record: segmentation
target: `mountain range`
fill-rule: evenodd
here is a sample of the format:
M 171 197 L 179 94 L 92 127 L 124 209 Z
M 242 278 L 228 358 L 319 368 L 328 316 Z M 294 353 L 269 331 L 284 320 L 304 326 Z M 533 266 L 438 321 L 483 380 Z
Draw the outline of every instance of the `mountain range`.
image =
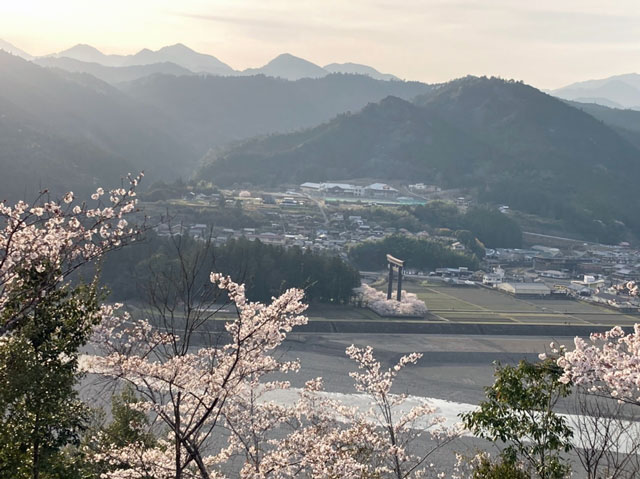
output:
M 593 103 L 613 108 L 640 109 L 640 75 L 636 73 L 629 73 L 596 80 L 590 80 L 576 83 L 551 91 L 550 93 L 560 98 L 585 103 Z
M 70 188 L 80 192 L 93 188 L 95 184 L 111 184 L 129 171 L 145 170 L 149 181 L 174 179 L 191 175 L 199 159 L 210 149 L 220 148 L 235 140 L 312 126 L 348 111 L 357 111 L 370 102 L 377 102 L 389 95 L 412 98 L 429 90 L 430 86 L 420 83 L 379 81 L 366 76 L 333 74 L 317 79 L 290 81 L 262 76 L 230 77 L 203 75 L 156 74 L 131 81 L 120 81 L 120 89 L 87 73 L 74 73 L 58 68 L 47 68 L 0 50 L 0 118 L 2 122 L 0 158 L 0 191 L 2 198 L 23 197 L 45 184 L 59 190 Z M 111 67 L 92 64 L 103 75 L 115 75 Z M 119 67 L 118 74 L 124 80 L 123 73 L 139 67 Z M 20 164 L 31 165 L 28 169 L 20 169 Z
M 281 54 L 261 67 L 242 70 L 235 70 L 230 66 L 211 55 L 199 53 L 180 43 L 155 50 L 144 49 L 133 55 L 106 55 L 91 45 L 79 44 L 63 51 L 36 58 L 5 41 L 0 40 L 0 49 L 29 60 L 34 60 L 43 66 L 60 68 L 64 70 L 91 74 L 111 83 L 130 80 L 156 73 L 165 73 L 177 75 L 204 74 L 220 76 L 251 75 L 263 75 L 295 81 L 304 78 L 319 78 L 335 73 L 346 73 L 364 75 L 380 80 L 400 80 L 393 75 L 381 73 L 369 66 L 352 63 L 338 64 L 334 63 L 321 67 L 311 62 L 287 53 Z
M 181 173 L 182 167 L 176 164 L 175 159 L 182 158 L 187 162 L 195 163 L 197 156 L 191 146 L 174 136 L 164 122 L 163 118 L 150 108 L 94 77 L 47 69 L 4 52 L 0 52 L 0 115 L 4 127 L 2 132 L 4 148 L 0 150 L 0 164 L 3 171 L 25 163 L 33 164 L 32 175 L 24 171 L 22 179 L 10 181 L 3 174 L 0 183 L 3 198 L 11 197 L 32 190 L 41 184 L 50 185 L 52 177 L 60 180 L 55 183 L 67 183 L 66 188 L 90 188 L 96 181 L 103 180 L 111 183 L 129 171 L 152 170 L 160 177 L 171 177 Z M 90 175 L 91 181 L 74 181 L 80 173 Z
M 633 230 L 640 237 L 640 222 L 634 214 L 640 202 L 635 183 L 640 167 L 640 112 L 556 98 L 519 82 L 469 77 L 435 86 L 417 82 L 374 80 L 364 66 L 351 64 L 318 66 L 287 54 L 280 56 L 252 75 L 196 73 L 181 64 L 197 69 L 226 69 L 222 62 L 179 45 L 129 56 L 104 55 L 91 47 L 77 47 L 63 54 L 81 57 L 55 56 L 32 58 L 27 53 L 4 44 L 12 53 L 0 52 L 0 197 L 9 199 L 27 196 L 46 184 L 56 190 L 87 191 L 100 184 L 111 184 L 128 171 L 146 170 L 149 182 L 191 176 L 201 162 L 197 177 L 223 186 L 244 183 L 268 185 L 366 177 L 386 181 L 418 181 L 468 189 L 481 201 L 508 204 L 514 208 L 567 222 L 590 238 L 602 239 Z M 610 83 L 602 82 L 588 85 L 601 89 Z M 633 87 L 634 75 L 627 75 L 624 80 Z M 289 81 L 281 76 L 306 77 Z
M 26 60 L 32 60 L 34 57 L 24 51 L 5 41 L 0 38 L 0 50 L 4 50 L 4 51 L 12 54 L 13 55 L 18 56 Z
M 225 75 L 234 73 L 233 69 L 213 56 L 199 53 L 181 44 L 170 45 L 155 51 L 144 49 L 133 55 L 106 55 L 90 45 L 77 45 L 67 50 L 51 55 L 57 58 L 70 58 L 84 62 L 95 63 L 112 67 L 128 67 L 136 65 L 150 65 L 160 63 L 173 63 L 193 73 L 206 73 L 214 75 Z
M 163 112 L 171 121 L 172 129 L 203 154 L 211 147 L 220 146 L 253 136 L 287 132 L 317 125 L 342 113 L 358 111 L 371 102 L 377 102 L 390 95 L 406 99 L 411 99 L 430 90 L 430 85 L 414 82 L 382 81 L 359 75 L 332 74 L 321 78 L 291 81 L 265 76 L 228 77 L 208 76 L 180 76 L 156 75 L 120 85 L 123 92 L 140 101 Z
M 516 209 L 569 222 L 587 236 L 603 238 L 623 224 L 640 234 L 640 223 L 635 214 L 640 198 L 636 191 L 636 175 L 640 174 L 640 150 L 614 123 L 621 123 L 616 110 L 606 110 L 609 123 L 525 84 L 495 79 L 468 77 L 435 87 L 411 102 L 396 98 L 388 98 L 359 112 L 340 116 L 325 124 L 300 132 L 250 140 L 224 151 L 210 152 L 198 176 L 221 185 L 248 182 L 267 185 L 338 179 L 375 178 L 391 181 L 436 183 L 444 187 L 469 188 L 480 201 L 509 205 Z M 628 135 L 638 137 L 638 133 L 627 129 Z

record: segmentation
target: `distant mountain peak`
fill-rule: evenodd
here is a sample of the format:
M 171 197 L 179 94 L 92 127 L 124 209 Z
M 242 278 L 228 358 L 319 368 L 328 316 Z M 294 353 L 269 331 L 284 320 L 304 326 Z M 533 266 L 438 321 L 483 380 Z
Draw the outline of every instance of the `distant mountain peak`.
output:
M 102 53 L 97 48 L 92 46 L 88 44 L 80 43 L 79 43 L 69 49 L 69 50 L 84 51 L 89 51 Z
M 18 48 L 12 44 L 4 40 L 0 39 L 0 49 L 12 54 L 13 55 L 18 56 L 24 59 L 29 60 L 33 59 L 33 56 Z
M 617 105 L 623 108 L 637 108 L 640 103 L 640 75 L 636 73 L 626 73 L 605 78 L 578 82 L 566 86 L 552 91 L 551 94 L 563 99 L 577 101 L 586 100 L 607 106 Z
M 243 74 L 250 75 L 263 74 L 267 76 L 283 78 L 289 80 L 296 80 L 304 78 L 320 78 L 326 76 L 329 72 L 317 65 L 305 59 L 296 56 L 290 53 L 282 53 L 274 58 L 261 68 L 251 68 L 244 71 Z
M 228 65 L 211 55 L 201 53 L 197 52 L 181 43 L 163 47 L 156 51 L 146 49 L 136 54 L 129 62 L 130 66 L 136 63 L 145 64 L 167 62 L 171 62 L 181 66 L 195 73 L 207 73 L 217 75 L 226 75 L 233 74 L 234 70 Z
M 370 76 L 375 79 L 388 81 L 391 80 L 401 80 L 394 75 L 382 73 L 371 66 L 350 62 L 344 63 L 333 63 L 323 66 L 324 69 L 332 73 L 357 74 Z
M 289 53 L 282 53 L 277 56 L 266 64 L 269 65 L 285 62 L 294 62 L 303 64 L 308 65 L 314 65 L 312 66 L 322 69 L 319 66 L 307 60 Z
M 280 59 L 289 59 L 302 60 L 307 61 L 288 52 L 284 52 L 276 56 L 272 61 L 274 61 Z
M 65 57 L 86 62 L 98 63 L 113 66 L 115 66 L 117 56 L 110 55 L 106 55 L 98 49 L 88 44 L 77 44 L 69 48 L 60 52 L 59 52 L 49 56 L 60 58 Z
M 182 43 L 177 43 L 175 44 L 163 47 L 158 51 L 185 51 L 197 53 L 191 48 Z
M 58 53 L 58 56 L 69 56 L 69 54 L 83 54 L 100 55 L 100 56 L 104 55 L 100 50 L 90 45 L 80 43 L 75 45 L 68 49 Z

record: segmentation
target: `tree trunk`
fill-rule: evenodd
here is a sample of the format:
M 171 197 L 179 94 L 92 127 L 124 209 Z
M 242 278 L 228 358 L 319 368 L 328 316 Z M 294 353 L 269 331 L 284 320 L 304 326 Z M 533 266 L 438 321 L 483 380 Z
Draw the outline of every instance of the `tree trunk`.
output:
M 176 467 L 175 479 L 181 479 L 182 475 L 181 456 L 180 418 L 180 392 L 178 392 L 177 397 L 176 404 L 174 409 L 175 421 L 175 427 L 174 431 L 175 439 L 175 469 Z
M 39 448 L 40 444 L 39 435 L 39 419 L 37 415 L 36 415 L 34 427 L 33 445 L 32 460 L 32 479 L 39 479 L 39 469 L 40 453 Z

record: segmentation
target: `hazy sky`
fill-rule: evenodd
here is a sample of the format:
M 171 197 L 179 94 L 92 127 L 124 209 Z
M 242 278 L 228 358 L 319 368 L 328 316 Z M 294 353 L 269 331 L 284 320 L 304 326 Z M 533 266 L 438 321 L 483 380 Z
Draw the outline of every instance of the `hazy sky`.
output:
M 134 53 L 144 47 L 153 49 L 180 42 L 196 50 L 213 55 L 237 69 L 262 65 L 279 53 L 288 52 L 319 64 L 350 61 L 367 64 L 407 79 L 430 82 L 443 81 L 468 74 L 491 75 L 520 79 L 541 88 L 558 87 L 574 81 L 640 71 L 640 0 L 628 0 L 273 0 L 0 0 L 0 37 L 31 54 L 40 55 L 62 50 L 78 43 L 88 43 L 107 53 Z

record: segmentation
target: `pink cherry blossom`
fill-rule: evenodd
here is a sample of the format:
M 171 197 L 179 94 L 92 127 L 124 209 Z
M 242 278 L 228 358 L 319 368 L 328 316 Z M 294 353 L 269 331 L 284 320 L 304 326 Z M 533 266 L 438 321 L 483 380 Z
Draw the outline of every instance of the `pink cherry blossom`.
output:
M 604 333 L 593 333 L 587 341 L 577 336 L 574 340 L 574 348 L 571 352 L 563 346 L 553 349 L 558 355 L 557 364 L 564 369 L 564 373 L 560 380 L 565 383 L 571 382 L 576 385 L 584 386 L 592 392 L 609 395 L 622 401 L 640 405 L 640 324 L 636 324 L 632 332 L 627 335 L 621 327 L 616 327 Z
M 82 264 L 97 259 L 107 251 L 118 247 L 125 242 L 134 241 L 140 232 L 137 228 L 125 230 L 126 223 L 115 224 L 110 220 L 135 210 L 135 202 L 130 195 L 141 176 L 128 178 L 129 190 L 120 189 L 107 207 L 88 208 L 85 203 L 73 205 L 74 197 L 72 192 L 65 194 L 61 202 L 52 201 L 44 191 L 31 206 L 21 200 L 12 206 L 0 202 L 0 309 L 4 306 L 10 297 L 11 292 L 20 288 L 23 282 L 21 273 L 30 268 L 38 272 L 51 271 L 52 275 L 46 283 L 47 288 L 54 287 Z M 4 318 L 0 326 L 0 337 L 12 329 L 22 312 L 18 311 L 10 317 Z M 33 297 L 38 298 L 41 292 L 34 292 Z M 30 303 L 26 308 L 35 305 Z

